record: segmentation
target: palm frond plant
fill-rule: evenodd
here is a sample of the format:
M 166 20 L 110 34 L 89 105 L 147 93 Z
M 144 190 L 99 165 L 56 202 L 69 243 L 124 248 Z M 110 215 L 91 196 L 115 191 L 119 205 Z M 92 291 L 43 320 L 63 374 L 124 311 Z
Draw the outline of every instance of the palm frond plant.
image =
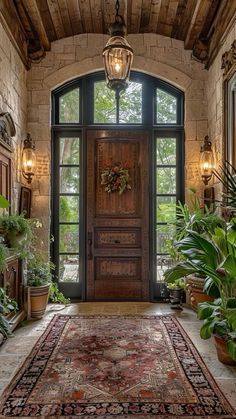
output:
M 228 161 L 225 161 L 223 165 L 220 167 L 220 171 L 214 170 L 213 173 L 219 181 L 220 181 L 224 188 L 224 192 L 222 194 L 222 199 L 221 204 L 226 207 L 230 209 L 236 210 L 236 170 L 232 164 Z
M 198 314 L 198 318 L 205 321 L 200 331 L 200 336 L 204 339 L 208 339 L 213 335 L 220 336 L 226 342 L 227 346 L 228 352 L 232 360 L 236 360 L 236 298 L 234 293 L 236 289 L 236 219 L 233 219 L 224 229 L 220 227 L 216 228 L 214 233 L 210 238 L 206 238 L 194 231 L 188 231 L 186 237 L 176 243 L 177 248 L 186 259 L 165 272 L 165 280 L 172 282 L 188 274 L 193 273 L 205 276 L 205 290 L 209 291 L 213 284 L 219 293 L 219 297 L 213 303 L 205 302 L 199 305 Z

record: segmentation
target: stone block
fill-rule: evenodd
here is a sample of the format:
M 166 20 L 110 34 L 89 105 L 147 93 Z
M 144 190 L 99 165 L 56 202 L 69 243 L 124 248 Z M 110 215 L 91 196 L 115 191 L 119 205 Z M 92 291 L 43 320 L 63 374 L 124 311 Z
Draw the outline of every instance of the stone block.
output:
M 192 144 L 192 141 L 197 139 L 197 122 L 195 121 L 186 121 L 185 124 L 185 140 L 186 142 L 191 141 Z
M 45 105 L 50 103 L 50 92 L 46 90 L 42 90 L 38 91 L 32 91 L 32 104 L 35 105 Z

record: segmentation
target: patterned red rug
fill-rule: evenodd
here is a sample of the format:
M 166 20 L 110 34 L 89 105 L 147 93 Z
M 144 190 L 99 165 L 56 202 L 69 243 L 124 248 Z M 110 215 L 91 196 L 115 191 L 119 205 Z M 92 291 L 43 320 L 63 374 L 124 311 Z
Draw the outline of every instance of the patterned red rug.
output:
M 84 316 L 56 315 L 50 323 L 20 370 L 2 396 L 0 412 L 5 417 L 19 417 L 30 418 L 34 417 L 71 418 L 95 416 L 99 417 L 140 418 L 154 417 L 166 419 L 209 418 L 214 419 L 236 418 L 235 413 L 220 391 L 192 343 L 174 316 Z

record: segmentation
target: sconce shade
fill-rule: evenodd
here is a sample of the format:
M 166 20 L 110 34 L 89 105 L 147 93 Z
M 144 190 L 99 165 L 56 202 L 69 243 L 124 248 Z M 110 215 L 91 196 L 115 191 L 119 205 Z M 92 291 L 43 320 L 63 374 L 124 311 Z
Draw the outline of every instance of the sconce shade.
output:
M 116 9 L 115 22 L 110 26 L 109 31 L 111 36 L 103 50 L 103 59 L 104 63 L 107 86 L 112 89 L 116 91 L 116 97 L 119 97 L 120 92 L 125 89 L 128 85 L 130 71 L 133 59 L 133 51 L 127 40 L 125 38 L 125 26 L 123 17 L 119 13 L 119 1 L 117 0 L 116 3 Z
M 35 145 L 34 145 L 31 137 L 30 134 L 27 134 L 27 138 L 24 140 L 24 144 L 22 154 L 22 171 L 23 177 L 27 180 L 28 184 L 32 182 L 32 179 L 35 173 L 36 164 Z
M 200 170 L 201 176 L 205 185 L 207 185 L 212 176 L 212 173 L 215 167 L 215 161 L 213 151 L 211 145 L 212 145 L 210 140 L 209 142 L 209 137 L 205 135 L 204 143 L 201 147 L 200 164 Z

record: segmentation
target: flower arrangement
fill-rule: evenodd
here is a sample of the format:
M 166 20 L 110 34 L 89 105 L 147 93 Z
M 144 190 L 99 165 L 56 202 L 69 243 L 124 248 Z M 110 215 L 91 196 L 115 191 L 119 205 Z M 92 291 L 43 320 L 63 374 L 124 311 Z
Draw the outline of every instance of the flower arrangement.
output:
M 131 185 L 129 184 L 130 174 L 129 176 L 129 171 L 127 167 L 123 167 L 121 163 L 119 162 L 113 162 L 101 172 L 101 185 L 105 185 L 105 191 L 109 193 L 116 192 L 120 195 L 125 191 L 131 189 Z

